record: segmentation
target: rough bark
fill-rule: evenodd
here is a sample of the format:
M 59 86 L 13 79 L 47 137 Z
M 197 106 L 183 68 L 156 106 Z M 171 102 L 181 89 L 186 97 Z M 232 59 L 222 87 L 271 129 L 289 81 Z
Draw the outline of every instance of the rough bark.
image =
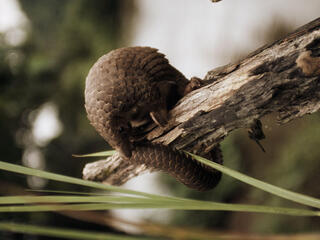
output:
M 160 143 L 199 154 L 207 153 L 233 130 L 241 128 L 249 128 L 255 120 L 273 112 L 278 112 L 278 122 L 282 124 L 299 117 L 318 111 L 320 106 L 320 17 L 283 38 L 269 45 L 262 47 L 240 61 L 209 71 L 205 78 L 206 82 L 205 86 L 192 92 L 179 101 L 175 108 L 170 112 L 168 124 L 163 128 L 157 127 L 147 134 L 146 138 L 155 143 Z M 97 180 L 99 175 L 108 172 L 108 176 L 98 179 L 113 184 L 120 184 L 146 170 L 143 166 L 128 166 L 116 153 L 106 166 L 103 162 L 88 164 L 84 169 L 84 179 Z M 116 163 L 112 167 L 114 171 L 110 171 L 110 163 Z

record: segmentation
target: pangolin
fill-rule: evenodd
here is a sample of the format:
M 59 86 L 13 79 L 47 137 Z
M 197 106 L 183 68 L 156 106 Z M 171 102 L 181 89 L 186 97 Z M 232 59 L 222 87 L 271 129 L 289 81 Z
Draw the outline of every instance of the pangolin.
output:
M 202 191 L 211 189 L 218 183 L 221 177 L 221 173 L 204 166 L 183 153 L 164 145 L 150 143 L 146 141 L 140 141 L 135 138 L 137 130 L 141 126 L 152 119 L 157 125 L 164 126 L 167 121 L 167 114 L 177 101 L 199 84 L 197 81 L 189 81 L 178 70 L 171 66 L 163 54 L 159 53 L 157 49 L 148 47 L 128 47 L 114 50 L 99 58 L 90 70 L 86 79 L 85 96 L 85 106 L 89 121 L 103 138 L 115 149 L 120 153 L 121 157 L 133 163 L 144 164 L 150 168 L 168 173 L 187 186 L 194 189 Z M 207 157 L 211 157 L 213 161 L 222 163 L 222 156 L 219 148 L 215 148 Z

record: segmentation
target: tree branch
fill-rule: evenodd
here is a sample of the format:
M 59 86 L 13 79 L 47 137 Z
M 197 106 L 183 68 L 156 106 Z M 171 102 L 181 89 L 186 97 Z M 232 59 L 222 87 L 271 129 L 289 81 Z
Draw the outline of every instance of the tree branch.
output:
M 259 49 L 240 61 L 209 71 L 205 78 L 206 82 L 205 86 L 192 92 L 179 101 L 175 108 L 170 112 L 168 124 L 164 128 L 156 127 L 146 135 L 147 139 L 156 143 L 160 143 L 199 154 L 207 153 L 231 132 L 236 129 L 243 128 L 249 128 L 255 120 L 273 112 L 278 112 L 278 123 L 284 123 L 301 116 L 318 111 L 320 106 L 320 17 L 280 40 Z M 128 171 L 125 163 L 118 155 L 114 155 L 110 161 L 118 164 L 112 165 L 115 170 L 107 176 L 104 175 L 103 180 L 113 184 L 120 184 L 146 170 L 141 166 L 131 167 Z M 110 173 L 110 164 L 107 169 L 103 167 L 98 169 L 93 165 L 88 164 L 84 169 L 84 178 L 93 180 L 97 180 L 97 173 Z M 119 177 L 120 172 L 128 177 Z M 117 180 L 113 180 L 117 174 Z

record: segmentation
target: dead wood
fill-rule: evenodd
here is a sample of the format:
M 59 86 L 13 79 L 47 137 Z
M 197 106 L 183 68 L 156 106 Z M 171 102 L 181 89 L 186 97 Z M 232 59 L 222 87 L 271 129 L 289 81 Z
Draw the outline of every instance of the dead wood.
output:
M 250 128 L 253 122 L 270 113 L 278 112 L 278 122 L 282 124 L 306 114 L 310 114 L 319 110 L 320 104 L 320 17 L 283 38 L 269 45 L 262 47 L 240 61 L 214 69 L 208 72 L 205 78 L 206 85 L 192 92 L 179 101 L 170 114 L 168 123 L 165 128 L 157 127 L 147 134 L 146 138 L 155 143 L 160 143 L 199 154 L 207 153 L 231 132 L 236 129 L 243 128 Z M 108 160 L 104 160 L 86 165 L 83 172 L 85 179 L 103 181 L 113 184 L 122 184 L 132 177 L 146 171 L 145 166 L 132 166 L 121 159 L 117 153 Z

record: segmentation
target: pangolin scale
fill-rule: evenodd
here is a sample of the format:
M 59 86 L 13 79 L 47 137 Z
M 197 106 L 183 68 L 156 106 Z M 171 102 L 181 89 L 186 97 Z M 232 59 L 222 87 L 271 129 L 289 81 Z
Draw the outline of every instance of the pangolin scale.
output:
M 144 123 L 152 120 L 161 126 L 165 125 L 167 120 L 167 113 L 181 97 L 188 92 L 189 82 L 179 71 L 169 64 L 168 60 L 156 49 L 148 47 L 130 47 L 113 50 L 99 59 L 90 70 L 86 79 L 85 98 L 85 106 L 90 122 L 101 136 L 127 160 L 133 163 L 144 164 L 152 169 L 166 172 L 187 186 L 200 191 L 211 189 L 218 183 L 221 177 L 221 173 L 206 167 L 181 152 L 167 146 L 135 140 L 135 132 Z M 207 157 L 222 164 L 222 156 L 219 148 L 215 148 Z

